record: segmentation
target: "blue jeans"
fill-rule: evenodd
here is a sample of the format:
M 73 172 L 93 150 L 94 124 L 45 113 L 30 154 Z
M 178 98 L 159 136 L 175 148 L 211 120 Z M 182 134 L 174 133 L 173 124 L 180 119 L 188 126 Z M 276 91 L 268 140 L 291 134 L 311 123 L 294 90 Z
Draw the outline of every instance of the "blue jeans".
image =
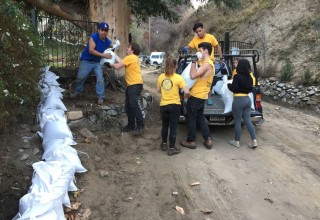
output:
M 176 104 L 168 104 L 170 105 L 160 106 L 160 112 L 162 120 L 162 132 L 161 130 L 162 143 L 167 143 L 168 133 L 169 127 L 170 129 L 169 141 L 169 145 L 171 148 L 175 147 L 176 139 L 177 127 L 180 115 L 181 106 Z
M 77 74 L 77 78 L 75 82 L 75 92 L 79 94 L 83 91 L 84 84 L 86 80 L 89 76 L 92 70 L 93 70 L 94 73 L 96 77 L 96 93 L 99 99 L 100 98 L 105 98 L 105 85 L 104 80 L 103 71 L 102 67 L 99 62 L 94 62 L 86 60 L 81 60 L 80 63 L 79 69 Z
M 126 88 L 125 95 L 126 96 L 125 103 L 125 108 L 128 119 L 128 124 L 127 126 L 131 128 L 140 128 L 144 128 L 144 124 L 142 112 L 138 103 L 138 100 L 141 94 L 142 88 L 143 90 L 143 85 L 141 84 L 137 84 L 135 85 L 131 85 Z
M 206 100 L 205 99 L 201 99 L 191 96 L 192 97 L 188 98 L 187 105 L 188 128 L 188 132 L 187 139 L 188 142 L 194 142 L 196 138 L 196 132 L 197 126 L 201 129 L 202 135 L 204 140 L 206 141 L 210 137 L 210 132 L 206 120 L 204 116 L 204 108 Z

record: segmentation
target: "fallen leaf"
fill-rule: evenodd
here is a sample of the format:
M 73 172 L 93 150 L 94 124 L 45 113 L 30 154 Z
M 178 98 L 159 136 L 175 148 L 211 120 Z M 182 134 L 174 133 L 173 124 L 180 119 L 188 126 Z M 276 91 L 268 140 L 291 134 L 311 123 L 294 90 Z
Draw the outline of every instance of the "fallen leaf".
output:
M 72 210 L 76 210 L 79 209 L 80 205 L 81 207 L 81 203 L 80 202 L 76 202 L 71 205 Z
M 200 185 L 200 182 L 194 182 L 189 185 L 191 186 L 195 186 Z
M 85 191 L 85 189 L 83 188 L 73 193 L 73 197 L 75 198 L 79 197 L 81 193 Z
M 175 207 L 178 212 L 183 215 L 185 215 L 184 209 L 181 207 L 177 206 Z
M 208 214 L 212 213 L 212 210 L 205 208 L 201 210 L 204 214 Z
M 83 141 L 86 143 L 90 143 L 90 138 L 87 138 Z

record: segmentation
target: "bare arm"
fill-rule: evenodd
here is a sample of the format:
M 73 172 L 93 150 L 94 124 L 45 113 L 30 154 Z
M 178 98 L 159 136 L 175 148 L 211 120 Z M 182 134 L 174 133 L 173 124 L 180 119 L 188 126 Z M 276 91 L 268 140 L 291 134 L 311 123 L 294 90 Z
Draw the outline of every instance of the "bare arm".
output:
M 96 45 L 93 39 L 92 38 L 91 36 L 89 39 L 89 53 L 95 56 L 96 56 L 108 59 L 112 58 L 112 55 L 108 53 L 106 54 L 101 53 L 96 50 L 95 51 Z
M 193 63 L 191 64 L 190 77 L 192 79 L 196 79 L 197 77 L 201 77 L 203 76 L 205 78 L 211 73 L 212 69 L 212 68 L 208 63 L 204 62 L 197 70 L 195 67 L 195 63 Z
M 184 93 L 184 96 L 187 97 L 191 96 L 190 95 L 190 92 L 188 88 L 186 87 L 182 88 L 182 89 Z
M 219 54 L 219 59 L 220 64 L 224 61 L 221 59 L 220 58 L 224 58 L 223 57 L 222 51 L 220 45 L 218 45 L 214 47 L 217 49 L 218 56 Z
M 111 67 L 117 70 L 121 69 L 121 68 L 125 67 L 125 66 L 121 58 L 116 55 L 115 54 L 115 58 L 117 62 L 118 63 L 112 64 L 110 64 Z

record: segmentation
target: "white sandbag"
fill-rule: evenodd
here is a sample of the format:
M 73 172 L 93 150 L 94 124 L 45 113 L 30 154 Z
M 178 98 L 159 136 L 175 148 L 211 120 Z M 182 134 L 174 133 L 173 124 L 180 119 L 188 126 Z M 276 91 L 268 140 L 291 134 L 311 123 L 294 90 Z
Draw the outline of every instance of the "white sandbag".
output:
M 82 165 L 77 152 L 73 147 L 69 146 L 59 146 L 54 150 L 52 151 L 47 153 L 44 159 L 47 161 L 62 161 L 62 162 L 73 166 L 75 170 L 75 172 L 80 173 L 86 172 L 87 171 Z
M 68 138 L 60 139 L 56 139 L 44 142 L 43 141 L 43 146 L 44 152 L 42 158 L 42 159 L 46 159 L 48 153 L 58 148 L 59 147 L 63 149 L 64 149 L 71 145 L 76 145 L 76 143 L 72 138 L 66 137 Z
M 250 98 L 251 102 L 251 109 L 254 110 L 255 110 L 254 99 L 253 93 L 252 92 L 248 94 Z
M 64 121 L 62 122 L 67 123 L 67 121 L 65 113 L 63 110 L 57 110 L 49 109 L 43 113 L 39 114 L 38 113 L 38 117 L 40 124 L 41 131 L 43 131 L 44 126 L 45 124 L 48 120 L 55 121 Z
M 227 81 L 227 76 L 223 76 L 223 85 L 221 89 L 221 96 L 225 106 L 224 113 L 228 113 L 232 111 L 233 95 L 233 93 L 229 90 L 227 85 L 228 83 L 232 83 L 232 80 Z
M 48 214 L 52 215 L 56 214 L 55 219 L 64 219 L 62 204 L 70 205 L 70 201 L 67 193 L 67 189 L 74 175 L 74 168 L 69 165 L 59 161 L 46 162 L 40 161 L 41 162 L 33 163 L 33 167 L 35 171 L 34 177 L 32 181 L 32 186 L 30 187 L 30 191 L 24 200 L 23 200 L 25 207 L 18 211 L 21 215 L 20 219 L 46 219 L 42 217 L 47 216 Z
M 56 139 L 73 138 L 72 132 L 71 131 L 68 126 L 66 122 L 61 120 L 57 121 L 53 121 L 49 120 L 45 123 L 43 130 L 43 132 L 42 139 L 43 137 L 43 142 L 45 142 Z
M 186 87 L 189 89 L 193 86 L 196 81 L 196 79 L 191 79 L 190 75 L 191 65 L 191 61 L 186 68 L 185 68 L 181 74 L 181 75 L 184 79 L 186 83 Z M 198 64 L 196 62 L 196 69 L 198 68 Z
M 221 80 L 217 81 L 217 83 L 213 86 L 212 90 L 212 94 L 215 93 L 221 95 L 222 93 L 221 89 L 222 89 L 223 84 L 224 86 L 224 82 Z
M 112 51 L 109 49 L 106 50 L 102 53 L 106 54 L 110 54 L 112 57 L 110 59 L 102 58 L 100 60 L 100 64 L 103 65 L 108 62 L 108 63 L 113 64 L 115 63 L 116 54 Z
M 40 109 L 40 113 L 42 113 L 48 110 L 49 109 L 60 109 L 64 111 L 67 111 L 67 109 L 63 102 L 62 101 L 58 96 L 53 93 L 49 95 L 48 95 L 45 100 L 43 104 L 41 105 Z

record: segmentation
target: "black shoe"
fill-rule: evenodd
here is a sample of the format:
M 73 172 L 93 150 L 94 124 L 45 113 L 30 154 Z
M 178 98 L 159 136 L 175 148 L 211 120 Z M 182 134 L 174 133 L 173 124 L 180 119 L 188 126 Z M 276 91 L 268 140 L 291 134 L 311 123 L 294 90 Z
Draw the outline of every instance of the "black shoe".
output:
M 143 130 L 144 132 L 144 127 L 142 126 L 137 126 L 133 131 L 134 134 L 142 134 Z
M 167 156 L 173 156 L 171 155 L 179 154 L 180 153 L 180 149 L 176 147 L 172 148 L 170 147 L 168 150 L 167 154 L 169 155 Z
M 131 132 L 135 130 L 134 127 L 126 125 L 126 126 L 122 128 L 122 132 Z

